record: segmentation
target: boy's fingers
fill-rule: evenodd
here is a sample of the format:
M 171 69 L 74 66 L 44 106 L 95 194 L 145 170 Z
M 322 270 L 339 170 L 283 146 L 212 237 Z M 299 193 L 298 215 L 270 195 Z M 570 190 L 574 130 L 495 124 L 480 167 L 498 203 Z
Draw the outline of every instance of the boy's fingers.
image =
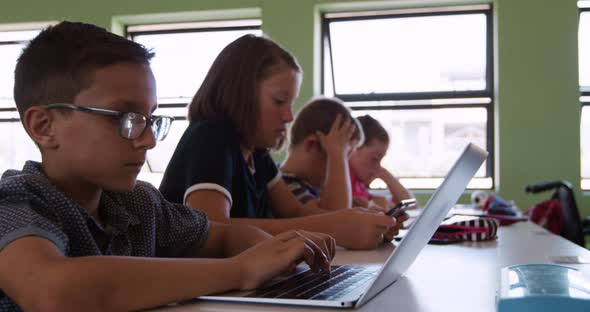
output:
M 311 232 L 300 230 L 299 233 L 304 239 L 308 240 L 316 246 L 313 247 L 317 247 L 321 252 L 325 254 L 328 259 L 329 259 L 329 250 L 327 245 L 321 237 Z
M 300 262 L 301 259 L 306 259 L 308 258 L 304 255 L 308 252 L 305 245 L 298 236 L 297 238 L 288 240 L 289 241 L 284 242 L 283 247 L 285 248 L 284 253 L 288 258 L 292 262 L 296 264 Z
M 399 228 L 397 227 L 393 227 L 395 228 L 390 228 L 385 234 L 385 239 L 388 241 L 392 241 L 397 234 L 399 233 Z
M 379 212 L 383 213 L 387 212 L 388 209 L 385 208 L 378 205 L 370 205 L 372 206 L 368 206 L 367 209 L 370 212 Z
M 402 223 L 408 220 L 409 219 L 409 215 L 405 212 L 403 212 L 403 213 L 396 217 L 396 219 L 398 223 Z
M 338 114 L 334 122 L 333 126 L 335 130 L 338 129 L 342 128 L 343 120 L 342 115 L 340 114 Z
M 309 233 L 316 236 L 320 237 L 325 244 L 326 244 L 328 248 L 328 252 L 327 254 L 329 258 L 330 262 L 334 259 L 336 251 L 336 240 L 331 236 L 323 233 L 311 232 L 307 232 Z
M 311 267 L 313 271 L 318 271 L 315 267 L 315 253 L 312 247 L 311 247 L 306 243 L 305 239 L 299 236 L 299 237 L 290 240 L 285 243 L 286 253 L 291 261 L 297 263 L 299 259 L 303 258 L 306 263 Z
M 345 128 L 347 134 L 352 135 L 356 127 L 356 126 L 351 119 L 347 119 L 346 123 L 346 127 Z
M 329 237 L 330 246 L 331 250 L 332 260 L 333 260 L 336 254 L 336 239 L 330 236 Z
M 371 245 L 375 248 L 379 246 L 384 240 L 384 233 L 380 232 L 379 233 L 375 233 L 375 234 L 372 240 L 371 241 Z
M 347 138 L 349 141 L 353 138 L 356 127 L 355 126 L 351 124 L 349 128 L 348 129 L 347 134 Z
M 315 133 L 318 139 L 318 141 L 323 148 L 325 146 L 326 136 L 326 135 L 320 131 L 316 131 L 316 133 Z
M 389 216 L 383 215 L 375 215 L 371 216 L 374 223 L 377 227 L 391 228 L 392 227 L 396 226 L 397 222 L 396 222 L 395 218 Z
M 329 236 L 329 241 L 331 253 L 331 260 L 333 260 L 335 256 L 336 252 L 336 241 L 333 237 Z
M 318 233 L 304 231 L 300 231 L 312 239 L 322 250 L 322 251 L 326 256 L 328 261 L 332 261 L 332 260 L 334 256 L 334 250 L 331 245 L 332 238 L 329 235 Z
M 381 207 L 379 206 L 371 205 L 373 206 L 363 207 L 355 207 L 355 209 L 356 209 L 363 213 L 371 215 L 384 216 L 386 211 L 384 209 L 374 208 L 377 207 Z
M 341 125 L 338 130 L 340 134 L 346 135 L 348 134 L 350 126 L 351 126 L 351 120 L 349 119 L 345 119 L 347 120 L 342 120 Z
M 396 233 L 394 233 L 388 232 L 384 237 L 384 241 L 387 242 L 391 242 L 395 237 Z
M 342 115 L 338 114 L 335 119 L 331 126 L 330 131 L 330 133 L 335 133 L 341 126 L 340 127 L 341 121 L 341 116 Z
M 340 135 L 343 140 L 345 140 L 345 142 L 349 142 L 351 140 L 354 133 L 354 127 L 350 119 L 348 119 L 340 130 Z
M 311 264 L 309 261 L 308 263 L 314 272 L 318 272 L 318 269 L 329 270 L 329 261 L 327 256 L 320 246 L 319 246 L 302 231 L 297 231 L 297 234 L 300 235 L 300 239 L 302 239 L 306 246 L 310 248 L 313 254 L 307 254 L 307 256 L 311 256 L 313 258 Z

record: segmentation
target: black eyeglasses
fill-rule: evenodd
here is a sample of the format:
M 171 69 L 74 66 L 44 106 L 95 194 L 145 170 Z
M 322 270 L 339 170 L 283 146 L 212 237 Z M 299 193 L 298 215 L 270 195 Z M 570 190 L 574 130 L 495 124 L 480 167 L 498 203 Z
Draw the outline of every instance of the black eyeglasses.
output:
M 165 139 L 169 131 L 174 118 L 167 116 L 153 116 L 148 117 L 140 113 L 134 112 L 123 112 L 105 109 L 81 106 L 69 104 L 51 104 L 43 106 L 46 109 L 70 109 L 79 111 L 116 117 L 119 121 L 119 127 L 120 135 L 124 138 L 132 140 L 140 137 L 144 133 L 148 126 L 150 126 L 156 140 L 161 141 Z

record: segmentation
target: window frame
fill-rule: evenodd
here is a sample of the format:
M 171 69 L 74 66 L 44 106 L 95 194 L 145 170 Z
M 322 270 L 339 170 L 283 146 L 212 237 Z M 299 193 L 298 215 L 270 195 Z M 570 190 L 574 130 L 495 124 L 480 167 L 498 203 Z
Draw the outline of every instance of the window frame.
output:
M 144 25 L 125 25 L 125 37 L 135 42 L 135 36 L 144 35 L 172 34 L 185 33 L 208 32 L 226 31 L 245 30 L 262 30 L 262 19 L 243 19 L 239 20 L 231 19 L 226 20 L 196 22 L 188 23 L 181 22 L 175 23 L 146 24 Z M 158 109 L 185 108 L 190 104 L 190 102 L 170 101 L 171 102 L 161 103 L 158 100 Z M 140 26 L 153 26 L 154 30 L 149 30 L 129 31 L 130 28 L 134 28 Z M 212 26 L 215 25 L 221 25 L 227 22 L 243 22 L 244 26 Z M 187 115 L 171 115 L 176 120 L 183 121 L 187 120 Z M 183 26 L 188 25 L 194 25 L 194 27 L 183 27 L 175 29 L 170 29 L 169 27 L 175 25 Z M 254 21 L 259 21 L 260 23 L 256 25 Z M 159 25 L 163 29 L 157 29 Z
M 23 128 L 14 97 L 13 93 L 8 93 L 6 98 L 2 97 L 0 101 L 2 101 L 2 107 L 0 107 L 0 125 L 11 128 L 13 140 L 22 139 L 15 133 L 18 132 L 26 137 L 26 143 L 22 142 L 23 145 L 12 145 L 9 152 L 2 155 L 4 158 L 5 154 L 12 164 L 9 167 L 1 169 L 10 169 L 17 168 L 19 162 L 23 163 L 30 160 L 40 161 L 41 157 L 39 149 L 34 146 L 34 142 L 29 138 L 24 127 Z M 7 24 L 0 24 L 0 33 L 24 33 L 14 36 L 9 39 L 0 39 L 0 48 L 7 46 L 17 46 L 21 49 L 15 60 L 15 64 L 26 45 L 47 27 L 52 26 L 58 22 L 48 22 L 29 23 Z M 34 152 L 30 153 L 27 145 L 33 148 Z M 24 155 L 25 158 L 18 157 Z M 14 67 L 10 70 L 14 71 Z
M 493 8 L 491 4 L 468 6 L 453 6 L 407 9 L 384 10 L 378 11 L 355 11 L 340 13 L 325 12 L 321 14 L 321 31 L 322 39 L 320 48 L 321 62 L 320 86 L 323 94 L 326 94 L 326 74 L 325 70 L 326 60 L 330 62 L 332 86 L 331 94 L 348 104 L 352 102 L 378 102 L 387 101 L 393 103 L 386 105 L 352 105 L 348 106 L 352 111 L 361 110 L 429 110 L 455 108 L 485 108 L 487 113 L 486 138 L 486 148 L 489 154 L 486 164 L 485 176 L 479 179 L 491 179 L 491 185 L 483 189 L 495 189 L 495 183 L 494 108 L 495 104 L 494 89 L 493 20 Z M 331 47 L 330 28 L 330 22 L 416 17 L 459 15 L 465 14 L 484 14 L 486 18 L 486 86 L 485 90 L 421 92 L 379 93 L 363 94 L 340 94 L 336 92 L 336 86 L 334 76 L 334 67 Z M 440 99 L 448 102 L 443 104 L 420 104 L 415 102 Z M 400 177 L 400 180 L 411 179 L 438 180 L 442 177 L 433 177 L 416 178 L 410 177 Z M 425 182 L 424 187 L 418 186 L 413 189 L 434 189 Z M 464 101 L 453 105 L 451 100 L 464 100 L 469 98 L 474 102 Z M 490 100 L 481 102 L 481 99 Z
M 15 122 L 20 122 L 20 118 L 18 117 L 14 117 L 4 118 L 3 114 L 10 113 L 18 113 L 15 102 L 15 106 L 13 107 L 0 107 L 0 116 L 2 116 L 2 118 L 0 118 L 0 123 Z M 29 40 L 13 40 L 1 41 L 0 39 L 0 46 L 9 45 L 26 45 Z M 28 29 L 23 29 L 26 30 Z M 14 101 L 14 97 L 13 100 Z
M 581 115 L 585 107 L 590 109 L 590 86 L 583 86 L 579 83 L 580 101 L 580 115 Z M 586 191 L 590 190 L 590 176 L 584 177 L 580 171 L 580 177 L 581 179 L 580 186 L 582 190 Z M 579 7 L 578 15 L 580 19 L 582 13 L 587 12 L 590 16 L 590 2 L 589 0 L 587 6 Z M 581 119 L 580 121 L 580 132 L 581 130 Z M 582 159 L 580 159 L 580 164 L 582 163 Z M 581 152 L 580 155 L 581 158 Z M 580 135 L 581 137 L 581 132 Z

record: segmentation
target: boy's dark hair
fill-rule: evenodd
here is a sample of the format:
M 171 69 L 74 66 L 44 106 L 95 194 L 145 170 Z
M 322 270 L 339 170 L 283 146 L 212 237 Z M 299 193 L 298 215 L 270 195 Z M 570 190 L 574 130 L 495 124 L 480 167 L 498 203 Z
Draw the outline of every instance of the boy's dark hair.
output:
M 383 126 L 375 119 L 369 115 L 365 115 L 357 118 L 362 127 L 364 133 L 365 139 L 363 146 L 370 144 L 373 140 L 377 140 L 384 143 L 389 144 L 389 136 L 387 132 Z
M 14 98 L 22 121 L 24 111 L 33 106 L 55 103 L 71 103 L 78 93 L 91 85 L 93 71 L 106 66 L 123 63 L 142 64 L 148 64 L 154 54 L 139 44 L 109 32 L 105 29 L 94 25 L 84 23 L 64 21 L 56 25 L 46 28 L 25 47 L 17 62 L 15 73 Z
M 301 143 L 307 137 L 314 134 L 318 131 L 328 134 L 337 116 L 341 115 L 342 121 L 350 120 L 356 126 L 353 134 L 352 139 L 358 141 L 357 146 L 363 143 L 364 137 L 362 129 L 359 123 L 351 114 L 349 109 L 345 106 L 343 102 L 336 98 L 325 98 L 322 97 L 313 99 L 304 106 L 298 114 L 290 130 L 290 148 Z
M 229 119 L 238 132 L 240 142 L 246 146 L 253 146 L 253 131 L 256 127 L 258 110 L 258 100 L 257 87 L 259 82 L 269 76 L 271 70 L 277 65 L 283 65 L 301 73 L 301 68 L 294 56 L 270 39 L 253 35 L 244 35 L 231 43 L 222 50 L 213 63 L 202 84 L 189 105 L 188 118 L 190 122 L 214 119 Z

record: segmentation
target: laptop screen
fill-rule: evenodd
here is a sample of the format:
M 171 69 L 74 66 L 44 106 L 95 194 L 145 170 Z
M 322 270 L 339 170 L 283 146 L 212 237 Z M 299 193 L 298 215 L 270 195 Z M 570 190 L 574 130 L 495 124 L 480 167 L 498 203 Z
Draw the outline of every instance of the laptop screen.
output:
M 357 305 L 361 305 L 397 279 L 407 270 L 430 239 L 440 224 L 464 191 L 468 184 L 487 157 L 488 153 L 475 145 L 470 143 L 450 170 L 443 182 L 430 198 L 423 211 L 413 223 L 405 236 L 384 264 L 381 271 L 367 292 L 362 296 Z

